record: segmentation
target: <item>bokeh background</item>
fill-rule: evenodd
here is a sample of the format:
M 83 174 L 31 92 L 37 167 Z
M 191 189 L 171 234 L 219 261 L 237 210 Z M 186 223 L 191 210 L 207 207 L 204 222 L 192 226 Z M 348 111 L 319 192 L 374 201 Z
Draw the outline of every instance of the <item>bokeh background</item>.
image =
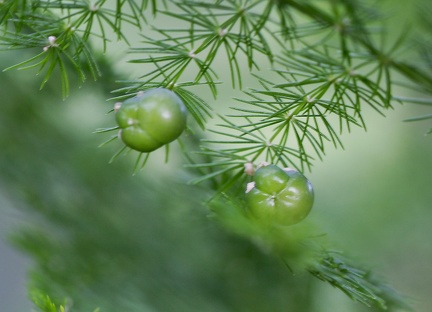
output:
M 31 311 L 27 290 L 29 280 L 50 290 L 53 296 L 69 296 L 77 300 L 76 306 L 87 311 L 98 306 L 115 311 L 274 311 L 283 311 L 320 312 L 367 311 L 364 307 L 346 298 L 339 290 L 307 276 L 292 276 L 277 260 L 262 254 L 249 243 L 226 232 L 206 216 L 201 189 L 183 184 L 188 177 L 182 168 L 183 158 L 174 145 L 169 163 L 164 165 L 162 151 L 151 157 L 149 165 L 137 175 L 131 174 L 135 157 L 127 154 L 109 165 L 110 157 L 118 150 L 118 145 L 98 146 L 106 137 L 92 133 L 97 128 L 112 125 L 111 103 L 106 102 L 109 91 L 115 89 L 114 78 L 108 71 L 102 81 L 87 83 L 63 102 L 55 80 L 40 92 L 38 79 L 31 72 L 0 72 L 0 303 L 2 311 L 11 312 Z M 431 126 L 428 122 L 405 123 L 404 119 L 414 116 L 431 114 L 431 106 L 405 105 L 397 106 L 383 117 L 371 111 L 366 116 L 367 131 L 356 129 L 342 136 L 345 150 L 329 148 L 323 161 L 316 162 L 309 176 L 316 191 L 316 203 L 309 219 L 326 233 L 336 247 L 382 276 L 394 288 L 406 295 L 418 312 L 432 311 L 432 226 L 432 163 L 432 135 L 424 135 Z M 1 69 L 24 58 L 23 54 L 2 51 L 0 58 Z M 390 9 L 408 22 L 414 8 L 398 0 L 401 5 Z M 117 68 L 124 75 L 136 75 L 137 69 L 113 58 Z M 232 106 L 228 93 L 220 97 L 220 105 Z

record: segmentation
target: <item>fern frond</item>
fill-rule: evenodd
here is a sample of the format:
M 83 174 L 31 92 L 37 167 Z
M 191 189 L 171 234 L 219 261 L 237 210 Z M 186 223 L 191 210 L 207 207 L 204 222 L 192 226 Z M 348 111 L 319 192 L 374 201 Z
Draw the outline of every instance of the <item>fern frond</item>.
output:
M 348 263 L 349 261 L 343 257 L 341 253 L 333 251 L 324 251 L 321 259 L 317 262 L 315 266 L 310 268 L 309 271 L 312 275 L 340 290 L 353 300 L 361 303 L 369 307 L 377 308 L 381 310 L 403 309 L 405 311 L 412 310 L 402 297 L 387 285 L 379 281 L 375 278 L 371 272 L 362 268 L 356 267 Z
M 255 13 L 252 9 L 255 4 L 244 6 L 234 1 L 210 4 L 196 1 L 182 1 L 175 3 L 176 8 L 159 12 L 177 21 L 178 27 L 174 29 L 167 29 L 155 28 L 156 33 L 164 39 L 157 39 L 145 35 L 144 47 L 132 49 L 133 53 L 143 54 L 145 58 L 138 58 L 130 61 L 134 63 L 155 64 L 155 69 L 143 76 L 144 84 L 163 77 L 165 83 L 176 83 L 193 64 L 196 70 L 192 78 L 198 83 L 204 80 L 209 86 L 213 86 L 221 70 L 214 64 L 223 50 L 226 56 L 225 68 L 229 71 L 233 87 L 239 86 L 241 89 L 242 81 L 240 55 L 244 56 L 249 70 L 259 67 L 255 60 L 257 53 L 266 56 L 271 64 L 273 56 L 268 39 L 255 27 L 261 15 Z
M 227 190 L 231 187 L 236 186 L 230 190 L 236 192 L 243 189 L 246 181 L 250 178 L 245 171 L 245 165 L 250 164 L 257 166 L 260 163 L 264 161 L 280 165 L 286 167 L 294 167 L 304 171 L 304 166 L 310 167 L 313 158 L 302 149 L 297 150 L 277 141 L 271 141 L 269 136 L 260 131 L 251 131 L 240 125 L 236 121 L 220 116 L 223 123 L 218 125 L 221 130 L 208 130 L 218 138 L 216 139 L 205 139 L 201 140 L 202 145 L 201 150 L 197 153 L 200 159 L 206 159 L 207 162 L 197 162 L 186 167 L 205 169 L 206 173 L 191 181 L 191 183 L 198 183 L 209 180 L 215 185 L 216 194 Z M 244 117 L 245 124 L 251 123 L 250 119 Z

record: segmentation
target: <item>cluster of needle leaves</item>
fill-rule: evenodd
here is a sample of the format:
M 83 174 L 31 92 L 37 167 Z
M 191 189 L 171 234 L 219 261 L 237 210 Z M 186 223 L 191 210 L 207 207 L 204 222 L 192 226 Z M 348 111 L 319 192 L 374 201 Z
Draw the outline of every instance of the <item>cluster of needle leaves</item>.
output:
M 131 25 L 137 29 L 141 29 L 145 20 L 143 13 L 148 6 L 156 10 L 156 1 L 144 0 L 140 1 L 130 0 L 119 0 L 114 6 L 109 1 L 103 0 L 92 2 L 84 0 L 54 0 L 50 1 L 34 0 L 6 0 L 0 2 L 0 45 L 4 50 L 19 49 L 29 49 L 31 57 L 5 69 L 36 69 L 38 74 L 43 75 L 41 89 L 53 75 L 58 75 L 61 81 L 63 98 L 67 97 L 70 92 L 70 80 L 72 75 L 76 77 L 79 83 L 83 83 L 89 74 L 95 80 L 101 75 L 92 45 L 92 41 L 98 40 L 102 41 L 102 50 L 106 53 L 107 43 L 112 40 L 128 40 L 122 30 L 125 24 Z
M 430 95 L 432 88 L 432 76 L 422 64 L 432 64 L 430 39 L 421 43 L 424 61 L 421 65 L 405 61 L 403 54 L 409 33 L 405 32 L 389 43 L 382 20 L 385 18 L 373 4 L 357 0 L 304 1 L 300 0 L 181 0 L 175 1 L 123 0 L 113 1 L 99 0 L 92 2 L 84 0 L 6 0 L 0 2 L 0 45 L 7 49 L 31 49 L 33 56 L 7 69 L 35 69 L 43 75 L 42 88 L 57 70 L 62 82 L 63 96 L 68 96 L 70 75 L 75 72 L 80 83 L 84 82 L 88 73 L 95 79 L 100 75 L 93 43 L 100 41 L 103 52 L 108 52 L 108 43 L 112 40 L 121 40 L 131 45 L 131 63 L 147 69 L 138 79 L 123 81 L 124 86 L 116 90 L 116 100 L 123 100 L 149 88 L 164 87 L 175 91 L 184 101 L 196 124 L 204 131 L 208 128 L 208 119 L 216 114 L 221 122 L 209 129 L 197 152 L 191 152 L 186 138 L 181 144 L 191 167 L 200 173 L 193 182 L 209 181 L 218 195 L 236 188 L 240 190 L 249 178 L 244 169 L 246 165 L 254 166 L 263 161 L 286 167 L 294 167 L 302 171 L 310 170 L 315 160 L 323 157 L 328 146 L 344 147 L 340 136 L 354 127 L 366 128 L 365 111 L 373 110 L 382 115 L 396 103 L 413 102 L 430 104 L 430 100 L 410 99 L 395 94 L 396 87 L 415 88 Z M 368 282 L 367 274 L 341 264 L 335 256 L 328 255 L 310 272 L 317 277 L 341 289 L 356 301 L 385 308 L 385 300 L 376 294 L 375 286 Z M 227 85 L 229 90 L 243 91 L 243 95 L 233 99 L 231 113 L 223 114 L 211 103 Z M 206 100 L 189 90 L 203 86 L 210 96 Z M 141 42 L 130 42 L 129 32 L 130 27 L 141 34 Z M 141 168 L 149 157 L 139 154 L 136 167 Z M 252 78 L 256 87 L 245 88 L 245 77 Z M 221 78 L 227 72 L 230 83 L 222 85 Z M 98 130 L 98 132 L 118 131 L 117 127 Z M 107 142 L 117 140 L 117 135 L 113 135 Z M 156 23 L 160 18 L 163 22 L 161 27 Z M 123 147 L 115 157 L 127 149 Z
M 73 71 L 81 84 L 90 74 L 95 80 L 100 74 L 92 43 L 100 41 L 104 53 L 110 40 L 122 40 L 130 45 L 129 31 L 123 30 L 132 28 L 141 33 L 142 42 L 132 44 L 130 62 L 145 67 L 146 71 L 139 79 L 124 81 L 126 86 L 115 91 L 121 94 L 117 99 L 123 99 L 152 87 L 165 87 L 173 90 L 181 96 L 193 118 L 202 129 L 206 128 L 207 120 L 213 113 L 209 104 L 211 99 L 203 100 L 188 88 L 206 85 L 215 99 L 218 95 L 221 74 L 229 73 L 232 89 L 244 90 L 244 79 L 252 74 L 259 87 L 245 90 L 244 97 L 235 101 L 232 115 L 221 117 L 221 128 L 213 130 L 216 140 L 203 141 L 202 156 L 210 162 L 202 163 L 201 158 L 196 159 L 193 168 L 206 168 L 207 173 L 197 178 L 197 182 L 230 172 L 225 182 L 234 182 L 232 176 L 240 178 L 244 164 L 264 161 L 297 168 L 302 171 L 310 170 L 314 160 L 322 158 L 328 145 L 341 146 L 340 134 L 354 126 L 365 127 L 363 112 L 367 106 L 382 114 L 402 99 L 393 95 L 396 74 L 416 84 L 417 88 L 429 91 L 432 87 L 432 78 L 423 68 L 398 60 L 398 53 L 404 46 L 408 33 L 403 34 L 392 44 L 385 43 L 386 35 L 380 22 L 385 18 L 375 7 L 361 1 L 328 1 L 324 6 L 315 1 L 281 0 L 171 1 L 121 0 L 114 4 L 108 1 L 62 0 L 51 1 L 7 0 L 0 4 L 0 24 L 4 26 L 0 44 L 8 49 L 32 49 L 36 54 L 6 69 L 25 69 L 36 68 L 38 73 L 43 73 L 41 88 L 56 71 L 60 76 L 64 98 L 70 93 L 70 76 Z M 159 18 L 176 27 L 157 27 Z M 116 127 L 98 130 L 98 132 L 117 131 Z M 145 161 L 140 164 L 141 154 L 136 168 L 144 167 Z M 117 136 L 113 135 L 107 142 L 116 141 Z M 428 62 L 428 54 L 424 52 L 424 59 Z M 114 158 L 127 149 L 123 148 Z
M 233 113 L 220 117 L 218 128 L 209 130 L 215 135 L 210 139 L 204 139 L 200 153 L 204 162 L 200 159 L 190 166 L 199 170 L 200 174 L 194 182 L 209 180 L 219 185 L 218 191 L 225 191 L 235 185 L 241 185 L 249 178 L 244 173 L 244 165 L 250 164 L 256 165 L 263 161 L 296 168 L 302 171 L 311 170 L 314 160 L 322 158 L 328 145 L 344 147 L 339 135 L 353 127 L 367 128 L 363 112 L 371 109 L 382 115 L 395 104 L 408 100 L 394 94 L 396 88 L 407 87 L 426 91 L 432 89 L 432 77 L 421 65 L 405 61 L 404 54 L 409 32 L 404 32 L 391 42 L 386 42 L 387 37 L 384 26 L 381 22 L 384 17 L 379 11 L 360 1 L 329 1 L 324 8 L 313 2 L 291 1 L 227 1 L 210 5 L 204 2 L 181 2 L 180 11 L 160 12 L 178 20 L 177 26 L 186 23 L 185 28 L 167 29 L 154 29 L 164 38 L 159 40 L 146 39 L 144 48 L 138 48 L 133 52 L 152 55 L 143 59 L 135 59 L 136 63 L 156 63 L 156 70 L 143 77 L 138 89 L 162 76 L 161 85 L 178 81 L 190 63 L 197 65 L 196 74 L 192 76 L 195 83 L 206 83 L 215 94 L 216 87 L 213 83 L 219 69 L 214 64 L 216 56 L 227 58 L 223 62 L 229 70 L 233 87 L 242 86 L 242 78 L 249 73 L 241 72 L 239 64 L 240 52 L 249 71 L 257 79 L 258 87 L 246 89 L 243 97 L 237 99 L 232 106 Z M 270 73 L 260 68 L 264 64 L 273 68 Z
M 420 31 L 414 36 L 413 45 L 417 47 L 419 58 L 421 61 L 422 65 L 426 67 L 428 71 L 432 71 L 432 22 L 430 18 L 432 11 L 432 6 L 429 2 L 425 3 L 419 7 L 420 27 Z M 419 90 L 425 94 L 425 98 L 410 98 L 405 97 L 401 99 L 408 103 L 412 103 L 429 106 L 430 108 L 432 105 L 432 93 L 431 88 L 422 88 Z M 432 114 L 427 114 L 425 115 L 417 116 L 406 119 L 407 122 L 419 121 L 432 120 Z M 427 134 L 432 134 L 432 127 L 428 130 Z
M 51 299 L 49 295 L 44 294 L 44 293 L 37 289 L 35 289 L 31 291 L 31 300 L 37 310 L 34 311 L 45 312 L 69 312 L 74 310 L 70 307 L 72 306 L 66 302 L 65 304 L 57 304 Z M 93 312 L 98 312 L 100 311 L 97 307 Z

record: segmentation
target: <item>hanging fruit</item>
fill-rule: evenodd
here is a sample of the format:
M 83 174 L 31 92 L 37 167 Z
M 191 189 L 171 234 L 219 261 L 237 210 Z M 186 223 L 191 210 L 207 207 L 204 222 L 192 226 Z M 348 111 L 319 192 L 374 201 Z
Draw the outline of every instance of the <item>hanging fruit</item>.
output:
M 259 168 L 254 175 L 254 182 L 249 183 L 246 192 L 246 199 L 248 211 L 252 217 L 261 223 L 267 225 L 293 225 L 303 220 L 309 213 L 313 205 L 314 195 L 312 185 L 305 176 L 296 170 L 290 168 L 282 169 L 275 165 L 266 165 Z
M 116 119 L 117 123 L 120 128 L 119 136 L 125 145 L 135 150 L 146 153 L 151 152 L 177 139 L 182 133 L 186 126 L 187 110 L 182 100 L 173 91 L 162 88 L 156 88 L 144 92 L 133 98 L 127 100 L 116 109 Z

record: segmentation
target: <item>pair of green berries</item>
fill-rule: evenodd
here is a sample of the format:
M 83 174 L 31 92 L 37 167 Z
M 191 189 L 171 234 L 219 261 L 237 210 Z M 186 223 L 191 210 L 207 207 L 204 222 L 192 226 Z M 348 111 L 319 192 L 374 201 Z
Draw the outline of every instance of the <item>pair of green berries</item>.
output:
M 177 139 L 182 133 L 186 127 L 187 110 L 182 100 L 171 90 L 160 88 L 155 88 L 144 92 L 116 107 L 116 120 L 120 129 L 119 136 L 125 145 L 140 152 L 149 153 Z M 274 165 L 264 165 L 259 168 L 254 175 L 254 182 L 249 183 L 246 193 L 246 198 L 248 210 L 253 218 L 266 225 L 290 225 L 298 223 L 308 215 L 312 207 L 314 197 L 311 183 L 299 172 L 293 169 L 282 169 Z

